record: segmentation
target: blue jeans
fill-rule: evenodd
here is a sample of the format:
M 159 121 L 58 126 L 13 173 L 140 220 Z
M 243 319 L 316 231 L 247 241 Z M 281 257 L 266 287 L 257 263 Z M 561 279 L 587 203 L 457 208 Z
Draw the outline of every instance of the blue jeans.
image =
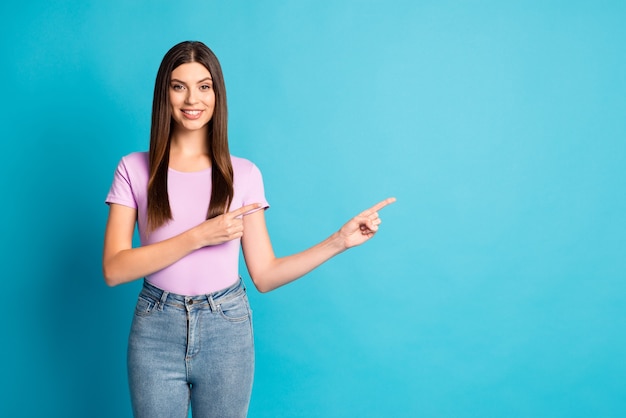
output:
M 178 417 L 186 418 L 190 403 L 193 417 L 246 417 L 251 393 L 254 369 L 254 349 L 251 314 L 244 284 L 239 280 L 235 285 L 211 294 L 191 297 L 169 293 L 145 282 L 136 306 L 129 339 L 128 354 L 128 370 L 132 404 L 134 416 L 138 418 Z

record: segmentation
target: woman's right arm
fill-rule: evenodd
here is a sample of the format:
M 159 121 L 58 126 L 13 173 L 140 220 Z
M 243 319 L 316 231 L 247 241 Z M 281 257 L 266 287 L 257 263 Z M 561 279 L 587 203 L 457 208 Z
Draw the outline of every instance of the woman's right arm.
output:
M 146 276 L 162 269 L 174 263 L 195 250 L 210 245 L 217 245 L 230 240 L 240 238 L 243 233 L 243 223 L 241 217 L 245 213 L 258 208 L 260 204 L 251 204 L 203 222 L 199 225 L 176 236 L 160 242 L 135 248 L 131 246 L 138 210 L 118 204 L 110 204 L 109 214 L 105 234 L 103 261 L 103 272 L 106 284 L 112 286 L 132 281 Z
M 155 272 L 172 264 L 194 250 L 193 242 L 191 234 L 182 234 L 161 242 L 132 249 L 132 241 L 137 214 L 137 210 L 126 206 L 115 204 L 110 204 L 109 213 L 105 234 L 103 261 L 103 272 L 106 284 L 112 286 L 135 280 Z

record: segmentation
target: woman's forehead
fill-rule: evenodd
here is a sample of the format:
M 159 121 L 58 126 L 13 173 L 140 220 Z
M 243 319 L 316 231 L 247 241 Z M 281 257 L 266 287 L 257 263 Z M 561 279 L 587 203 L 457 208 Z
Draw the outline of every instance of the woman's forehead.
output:
M 188 63 L 182 64 L 174 69 L 171 75 L 172 79 L 178 79 L 182 81 L 198 82 L 207 78 L 212 79 L 211 73 L 209 71 L 203 64 L 196 62 L 192 62 Z

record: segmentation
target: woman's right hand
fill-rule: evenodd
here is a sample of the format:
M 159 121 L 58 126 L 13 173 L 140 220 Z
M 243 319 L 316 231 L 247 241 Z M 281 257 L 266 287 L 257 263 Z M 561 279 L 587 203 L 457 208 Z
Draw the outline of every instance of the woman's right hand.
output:
M 232 211 L 205 221 L 196 227 L 192 229 L 197 243 L 197 248 L 221 244 L 225 242 L 243 237 L 243 217 L 250 212 L 262 207 L 261 203 L 254 203 L 242 207 Z

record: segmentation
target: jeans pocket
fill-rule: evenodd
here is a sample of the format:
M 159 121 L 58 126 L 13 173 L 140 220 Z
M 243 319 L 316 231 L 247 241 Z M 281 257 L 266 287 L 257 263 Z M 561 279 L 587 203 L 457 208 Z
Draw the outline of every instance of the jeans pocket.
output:
M 140 295 L 137 302 L 135 309 L 135 315 L 142 317 L 150 316 L 154 310 L 156 306 L 156 302 L 152 299 L 146 298 Z
M 218 305 L 218 310 L 222 317 L 231 322 L 241 322 L 247 320 L 250 316 L 250 311 L 248 303 L 247 298 L 245 294 L 232 299 Z

